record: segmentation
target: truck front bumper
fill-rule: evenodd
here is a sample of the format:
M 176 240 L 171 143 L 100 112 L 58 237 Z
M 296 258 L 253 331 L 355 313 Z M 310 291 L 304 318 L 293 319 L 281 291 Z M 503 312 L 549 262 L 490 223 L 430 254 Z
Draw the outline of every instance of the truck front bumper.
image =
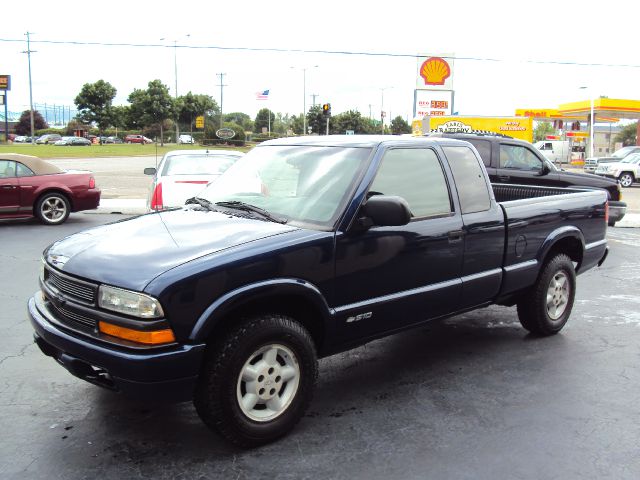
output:
M 609 201 L 609 218 L 610 222 L 616 222 L 622 220 L 626 213 L 627 205 L 625 202 L 617 201 Z
M 64 331 L 49 319 L 50 315 L 45 306 L 39 291 L 28 301 L 28 313 L 35 332 L 33 338 L 44 354 L 53 358 L 72 374 L 91 383 L 116 391 L 137 399 L 174 402 L 187 401 L 192 399 L 205 348 L 205 344 L 189 345 L 172 345 L 164 348 L 137 350 L 111 348 L 71 332 Z

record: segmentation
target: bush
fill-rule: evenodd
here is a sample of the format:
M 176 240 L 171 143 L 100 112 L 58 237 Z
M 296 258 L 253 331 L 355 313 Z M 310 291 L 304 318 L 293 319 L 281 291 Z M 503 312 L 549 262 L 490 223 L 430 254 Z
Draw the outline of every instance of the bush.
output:
M 235 123 L 229 122 L 223 123 L 223 128 L 228 128 L 234 130 L 235 136 L 231 139 L 221 139 L 216 136 L 217 126 L 211 125 L 206 125 L 206 129 L 202 141 L 202 145 L 221 145 L 226 144 L 240 147 L 245 145 L 245 133 L 243 127 Z

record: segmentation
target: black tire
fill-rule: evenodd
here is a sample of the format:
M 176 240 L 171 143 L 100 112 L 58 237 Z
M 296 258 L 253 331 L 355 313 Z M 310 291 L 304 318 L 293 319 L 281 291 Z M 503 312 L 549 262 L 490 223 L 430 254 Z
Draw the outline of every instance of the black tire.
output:
M 634 178 L 633 174 L 629 172 L 622 172 L 618 178 L 620 185 L 626 188 L 627 187 L 631 187 L 635 179 Z
M 517 304 L 518 317 L 523 327 L 533 334 L 544 336 L 556 334 L 564 327 L 571 313 L 575 297 L 576 281 L 576 276 L 573 264 L 570 258 L 564 254 L 558 254 L 550 259 L 543 267 L 534 286 Z
M 55 192 L 45 194 L 39 198 L 35 206 L 34 211 L 35 216 L 45 225 L 59 225 L 65 222 L 69 215 L 71 209 L 70 202 L 64 194 Z
M 615 220 L 608 220 L 608 226 L 610 227 L 614 227 L 616 222 Z
M 312 398 L 318 373 L 317 356 L 312 338 L 304 327 L 289 317 L 278 315 L 263 315 L 248 320 L 233 329 L 209 346 L 194 395 L 194 404 L 199 415 L 205 424 L 231 442 L 242 447 L 253 447 L 274 441 L 289 432 L 303 416 Z M 284 380 L 286 369 L 298 369 L 297 376 Z M 244 406 L 240 403 L 251 396 L 258 401 L 251 407 Z M 276 361 L 268 362 L 267 354 L 277 350 Z M 270 410 L 269 403 L 276 400 L 280 410 Z M 253 370 L 251 382 L 243 374 L 249 370 Z M 268 400 L 261 395 L 271 396 Z

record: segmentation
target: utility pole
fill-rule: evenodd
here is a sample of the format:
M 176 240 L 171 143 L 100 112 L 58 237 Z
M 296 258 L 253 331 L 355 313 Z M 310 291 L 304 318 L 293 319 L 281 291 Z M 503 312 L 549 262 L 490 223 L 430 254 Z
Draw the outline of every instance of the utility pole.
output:
M 31 32 L 26 32 L 25 34 L 27 38 L 27 50 L 22 52 L 27 54 L 28 58 L 29 89 L 30 109 L 30 116 L 31 138 L 31 144 L 35 143 L 34 134 L 35 134 L 34 121 L 33 99 L 32 92 L 32 84 L 31 61 L 30 59 L 31 53 L 37 53 L 30 49 L 30 36 Z
M 314 108 L 316 104 L 316 98 L 317 96 L 318 98 L 319 94 L 310 94 L 310 97 L 312 97 L 312 104 Z
M 219 74 L 215 74 L 220 77 L 220 84 L 217 86 L 220 86 L 220 128 L 222 128 L 223 124 L 223 87 L 228 85 L 223 83 L 223 79 L 225 74 L 227 73 L 217 73 Z

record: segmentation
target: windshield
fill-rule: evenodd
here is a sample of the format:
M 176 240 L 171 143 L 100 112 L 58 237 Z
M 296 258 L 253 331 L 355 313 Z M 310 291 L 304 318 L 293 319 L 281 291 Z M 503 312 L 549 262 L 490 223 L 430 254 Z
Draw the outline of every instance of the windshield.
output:
M 618 163 L 637 163 L 637 162 L 640 158 L 640 154 L 633 154 L 627 156 L 622 160 Z
M 162 175 L 217 175 L 221 174 L 229 168 L 239 157 L 237 156 L 218 155 L 196 154 L 183 154 L 179 155 L 173 155 L 167 158 L 163 168 Z
M 283 218 L 290 224 L 299 224 L 313 228 L 329 229 L 333 227 L 350 196 L 355 183 L 363 169 L 371 152 L 371 148 L 358 148 L 315 146 L 274 146 L 256 147 L 232 166 L 221 176 L 198 195 L 214 204 L 218 202 L 240 201 L 263 209 L 273 215 Z
M 612 157 L 620 158 L 624 158 L 625 157 L 630 153 L 632 152 L 635 147 L 629 146 L 628 147 L 624 147 L 618 150 L 612 154 Z

